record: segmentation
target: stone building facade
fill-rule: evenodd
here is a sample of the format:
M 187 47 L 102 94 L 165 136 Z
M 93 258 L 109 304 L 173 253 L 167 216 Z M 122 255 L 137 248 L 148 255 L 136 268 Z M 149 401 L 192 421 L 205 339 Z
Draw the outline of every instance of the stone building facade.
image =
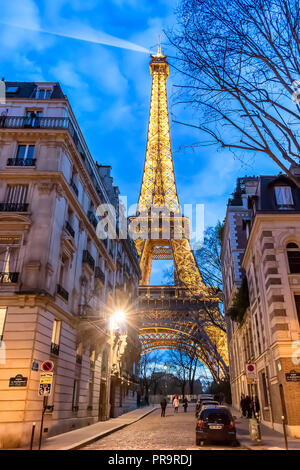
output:
M 44 425 L 44 437 L 110 418 L 111 389 L 112 364 L 116 354 L 113 350 L 115 332 L 110 331 L 109 319 L 114 311 L 119 292 L 130 301 L 133 312 L 140 273 L 136 250 L 129 240 L 101 240 L 97 235 L 97 207 L 102 203 L 115 205 L 119 193 L 112 180 L 109 169 L 96 164 L 91 156 L 68 100 L 57 83 L 6 83 L 6 103 L 0 106 L 0 425 L 0 448 L 23 446 L 29 444 L 33 421 L 37 423 L 36 434 L 38 438 L 44 397 L 39 395 L 40 369 L 42 361 L 51 360 L 54 364 L 54 379 L 51 394 L 48 399 Z M 123 339 L 126 344 L 132 342 L 137 349 L 130 355 L 124 346 L 118 350 L 118 362 L 127 357 L 130 375 L 138 356 L 137 330 L 127 327 Z M 132 379 L 129 386 L 136 394 Z M 123 372 L 119 368 L 117 378 L 121 377 Z
M 225 311 L 229 312 L 236 292 L 242 285 L 243 276 L 247 281 L 249 296 L 249 304 L 238 322 L 227 318 L 231 384 L 234 407 L 239 408 L 241 394 L 257 394 L 260 402 L 262 422 L 278 431 L 282 431 L 282 416 L 286 417 L 288 431 L 291 436 L 300 437 L 300 253 L 300 189 L 286 176 L 281 174 L 276 176 L 265 176 L 239 179 L 233 199 L 229 200 L 225 222 L 225 230 L 222 251 L 222 257 L 225 303 Z M 255 365 L 255 376 L 254 383 L 247 377 L 246 368 L 247 362 Z M 300 177 L 299 169 L 294 168 L 295 177 Z

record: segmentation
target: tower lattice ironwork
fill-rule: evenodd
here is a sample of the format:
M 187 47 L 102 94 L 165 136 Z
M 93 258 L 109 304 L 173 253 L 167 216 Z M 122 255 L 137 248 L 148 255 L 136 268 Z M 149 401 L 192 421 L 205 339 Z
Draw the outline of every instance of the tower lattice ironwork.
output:
M 182 215 L 178 200 L 172 155 L 166 82 L 169 72 L 169 67 L 166 56 L 161 53 L 160 44 L 156 55 L 151 55 L 150 70 L 152 77 L 152 89 L 146 153 L 143 176 L 136 216 L 131 218 L 132 231 L 135 232 L 135 243 L 139 255 L 142 274 L 139 290 L 139 309 L 141 316 L 140 338 L 143 348 L 143 353 L 156 349 L 168 348 L 181 349 L 190 354 L 197 355 L 201 361 L 207 365 L 216 379 L 227 374 L 227 356 L 226 333 L 216 325 L 225 327 L 218 308 L 219 298 L 216 289 L 207 287 L 204 283 L 197 265 L 190 245 L 189 220 Z M 149 286 L 153 260 L 172 260 L 174 264 L 174 286 Z

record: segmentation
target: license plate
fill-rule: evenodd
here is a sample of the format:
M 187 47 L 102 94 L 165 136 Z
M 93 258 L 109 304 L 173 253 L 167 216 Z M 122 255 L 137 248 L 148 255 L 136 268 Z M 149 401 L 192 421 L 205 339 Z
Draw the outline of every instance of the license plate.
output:
M 209 425 L 209 427 L 210 429 L 219 430 L 223 428 L 223 426 L 221 425 Z

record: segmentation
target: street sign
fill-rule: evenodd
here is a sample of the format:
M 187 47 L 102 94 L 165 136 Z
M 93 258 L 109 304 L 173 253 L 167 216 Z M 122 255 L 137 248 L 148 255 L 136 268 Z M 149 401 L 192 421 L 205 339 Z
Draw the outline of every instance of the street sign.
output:
M 9 387 L 26 387 L 27 385 L 28 378 L 27 377 L 23 377 L 22 374 L 19 374 L 14 377 L 10 378 L 9 383 Z
M 255 380 L 256 378 L 256 365 L 251 363 L 247 364 L 246 365 L 246 376 L 248 380 Z
M 46 361 L 44 361 L 41 366 L 41 370 L 45 372 L 52 372 L 54 368 L 54 363 L 52 361 L 48 360 Z
M 295 371 L 296 370 L 291 370 L 290 373 L 286 373 L 285 375 L 287 383 L 288 382 L 300 382 L 300 373 Z
M 39 396 L 47 396 L 51 395 L 52 390 L 53 376 L 53 372 L 41 372 L 40 377 L 39 389 L 38 392 Z

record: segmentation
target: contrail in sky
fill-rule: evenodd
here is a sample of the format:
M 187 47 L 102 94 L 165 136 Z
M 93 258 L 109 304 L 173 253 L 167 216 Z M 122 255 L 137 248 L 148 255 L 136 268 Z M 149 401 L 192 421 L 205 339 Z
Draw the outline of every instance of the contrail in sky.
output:
M 128 41 L 112 36 L 101 31 L 94 30 L 91 28 L 84 26 L 80 26 L 80 29 L 74 26 L 74 32 L 69 30 L 69 32 L 67 27 L 64 32 L 45 29 L 38 26 L 29 26 L 2 21 L 0 19 L 0 23 L 9 26 L 26 30 L 31 31 L 49 34 L 62 37 L 84 41 L 92 43 L 107 45 L 114 47 L 145 53 L 149 54 L 151 51 L 144 47 L 140 46 Z

